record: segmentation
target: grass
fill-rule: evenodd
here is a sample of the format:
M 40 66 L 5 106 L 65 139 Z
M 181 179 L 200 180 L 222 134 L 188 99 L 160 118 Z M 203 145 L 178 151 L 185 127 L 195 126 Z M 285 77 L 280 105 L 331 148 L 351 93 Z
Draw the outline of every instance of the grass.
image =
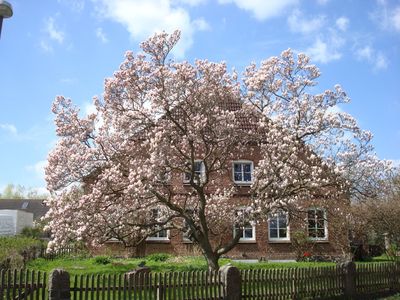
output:
M 50 272 L 52 269 L 61 268 L 67 271 L 72 275 L 95 274 L 114 274 L 125 273 L 138 267 L 138 265 L 144 261 L 146 266 L 154 272 L 184 271 L 203 270 L 207 270 L 207 265 L 204 257 L 193 257 L 169 256 L 163 261 L 158 261 L 154 260 L 150 257 L 144 258 L 132 258 L 128 259 L 112 258 L 105 259 L 96 257 L 90 258 L 72 257 L 68 257 L 52 260 L 38 259 L 28 262 L 27 268 L 41 271 Z M 255 269 L 278 268 L 300 267 L 323 266 L 331 266 L 335 264 L 333 263 L 300 262 L 278 263 L 272 263 L 266 262 L 252 263 L 234 262 L 229 259 L 220 259 L 220 265 L 222 266 L 228 263 L 236 266 L 240 269 Z

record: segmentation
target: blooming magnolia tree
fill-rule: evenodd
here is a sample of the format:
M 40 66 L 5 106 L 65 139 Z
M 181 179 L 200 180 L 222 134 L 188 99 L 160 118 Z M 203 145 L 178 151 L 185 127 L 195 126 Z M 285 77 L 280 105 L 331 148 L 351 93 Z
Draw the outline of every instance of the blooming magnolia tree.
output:
M 179 229 L 199 247 L 206 258 L 210 269 L 218 269 L 218 258 L 232 249 L 239 242 L 239 235 L 227 239 L 227 232 L 232 232 L 232 221 L 241 227 L 247 222 L 260 220 L 275 209 L 281 207 L 298 206 L 314 196 L 330 201 L 354 191 L 366 195 L 371 193 L 374 180 L 370 170 L 384 170 L 383 165 L 371 155 L 371 134 L 360 129 L 352 117 L 340 111 L 336 105 L 350 101 L 339 86 L 316 95 L 308 94 L 309 88 L 314 86 L 320 73 L 304 54 L 294 55 L 289 49 L 280 55 L 262 62 L 260 66 L 249 65 L 240 81 L 235 72 L 228 73 L 225 64 L 199 60 L 194 63 L 170 61 L 168 55 L 179 39 L 179 31 L 169 35 L 165 33 L 157 34 L 141 44 L 144 53 L 135 54 L 127 52 L 124 62 L 112 78 L 106 80 L 103 100 L 95 98 L 96 113 L 82 118 L 69 99 L 58 96 L 53 105 L 53 109 L 59 142 L 49 156 L 46 171 L 46 178 L 52 197 L 48 200 L 50 227 L 55 238 L 50 246 L 60 246 L 72 240 L 81 240 L 86 243 L 99 244 L 111 239 L 117 239 L 127 246 L 134 246 L 148 237 L 164 230 Z M 248 190 L 248 208 L 238 214 L 234 199 L 238 188 L 228 176 L 232 161 L 249 152 L 259 155 L 259 162 L 255 165 L 252 185 Z

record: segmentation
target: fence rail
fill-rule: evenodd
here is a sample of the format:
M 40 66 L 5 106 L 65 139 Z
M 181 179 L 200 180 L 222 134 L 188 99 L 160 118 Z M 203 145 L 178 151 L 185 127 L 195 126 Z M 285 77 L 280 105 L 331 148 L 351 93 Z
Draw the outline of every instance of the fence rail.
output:
M 26 299 L 32 300 L 47 299 L 47 274 L 44 272 L 29 270 L 10 270 L 6 271 L 2 270 L 0 273 L 0 300 L 9 300 Z
M 185 299 L 204 299 L 215 300 L 224 299 L 223 283 L 220 272 L 193 271 L 189 272 L 153 273 L 147 273 L 116 275 L 77 275 L 72 278 L 71 299 L 77 300 L 90 299 L 139 299 L 143 300 L 158 299 L 162 300 Z
M 241 271 L 242 285 L 242 299 L 272 299 L 277 297 L 284 299 L 318 298 L 329 297 L 335 297 L 343 294 L 344 285 L 343 280 L 344 275 L 343 268 L 332 266 L 330 267 L 298 268 L 278 269 L 250 270 L 245 270 Z
M 341 297 L 347 297 L 400 291 L 400 263 L 376 263 L 355 265 L 351 264 L 323 267 L 250 270 L 239 270 L 232 266 L 224 267 L 218 272 L 199 271 L 155 273 L 144 270 L 123 274 L 85 275 L 77 275 L 70 277 L 66 271 L 55 270 L 49 277 L 45 272 L 24 270 L 0 271 L 0 300 L 13 300 L 24 299 L 31 300 L 60 299 L 83 300 L 137 300 L 200 300 L 269 299 L 318 299 Z M 63 298 L 56 298 L 58 294 L 68 295 Z M 53 274 L 63 274 L 59 278 Z M 60 286 L 65 288 L 62 292 Z

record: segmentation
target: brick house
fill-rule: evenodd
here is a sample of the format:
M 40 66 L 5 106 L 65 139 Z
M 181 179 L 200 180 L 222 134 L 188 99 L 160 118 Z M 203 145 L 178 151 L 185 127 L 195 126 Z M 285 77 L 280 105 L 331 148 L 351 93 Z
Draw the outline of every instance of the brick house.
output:
M 306 209 L 293 213 L 281 212 L 270 216 L 267 220 L 248 225 L 243 228 L 236 228 L 232 222 L 232 230 L 225 232 L 226 239 L 230 239 L 235 234 L 241 235 L 239 243 L 226 255 L 231 258 L 243 259 L 278 260 L 294 260 L 298 254 L 293 246 L 294 236 L 300 232 L 309 237 L 310 241 L 307 251 L 314 255 L 324 257 L 328 259 L 344 257 L 349 251 L 348 233 L 346 223 L 346 217 L 342 214 L 337 213 L 338 209 L 346 212 L 350 203 L 348 199 L 338 199 L 332 202 L 321 201 L 317 198 L 307 202 Z M 108 252 L 111 248 L 114 254 L 134 256 L 143 256 L 155 253 L 170 253 L 176 255 L 201 255 L 200 250 L 181 231 L 173 230 L 163 230 L 152 236 L 136 247 L 129 249 L 124 249 L 119 242 L 113 241 L 107 242 Z M 225 176 L 217 179 L 218 185 L 222 185 L 233 181 L 238 189 L 232 200 L 232 205 L 237 207 L 239 211 L 250 204 L 249 188 L 252 182 L 252 171 L 260 159 L 259 151 L 252 149 L 231 162 L 231 169 L 226 172 Z M 172 184 L 183 194 L 187 194 L 190 188 L 188 184 L 189 174 L 176 174 L 170 179 Z M 196 162 L 196 172 L 200 175 L 202 171 L 202 164 L 200 160 Z
M 308 200 L 302 211 L 290 212 L 283 210 L 276 214 L 271 216 L 266 220 L 247 225 L 243 228 L 238 228 L 232 223 L 231 230 L 225 232 L 226 239 L 231 239 L 233 235 L 237 234 L 241 236 L 238 244 L 228 253 L 228 257 L 240 259 L 282 260 L 293 260 L 300 254 L 295 252 L 294 237 L 299 233 L 310 239 L 308 250 L 314 255 L 330 258 L 344 257 L 349 251 L 349 244 L 345 213 L 349 212 L 350 202 L 348 198 L 338 199 L 334 201 L 323 201 L 317 196 L 312 200 Z M 231 205 L 236 207 L 240 211 L 251 203 L 249 191 L 253 178 L 253 170 L 261 158 L 260 149 L 254 145 L 247 148 L 231 161 L 224 175 L 217 178 L 210 178 L 210 181 L 215 180 L 217 186 L 210 186 L 210 191 L 220 186 L 226 186 L 233 183 L 237 188 L 237 192 L 233 197 Z M 124 249 L 119 242 L 112 240 L 106 243 L 107 249 L 122 255 L 143 256 L 154 253 L 169 253 L 177 255 L 201 255 L 200 250 L 181 231 L 170 229 L 172 230 L 163 230 L 148 238 L 135 248 Z M 189 193 L 190 187 L 189 182 L 191 174 L 170 174 L 169 184 L 174 186 L 176 192 L 184 195 Z M 255 129 L 257 118 L 251 119 L 237 115 L 240 120 L 242 129 Z M 238 111 L 241 104 L 237 102 L 227 102 L 227 108 L 232 111 Z M 195 171 L 199 176 L 203 171 L 202 160 L 197 160 L 195 166 Z M 95 251 L 103 251 L 104 247 Z

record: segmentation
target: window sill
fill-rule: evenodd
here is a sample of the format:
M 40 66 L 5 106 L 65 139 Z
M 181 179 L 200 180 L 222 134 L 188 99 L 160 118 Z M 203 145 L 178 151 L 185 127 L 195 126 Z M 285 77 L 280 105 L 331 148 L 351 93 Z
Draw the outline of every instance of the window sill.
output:
M 310 239 L 311 242 L 316 243 L 321 243 L 321 244 L 325 243 L 329 243 L 329 240 L 327 239 Z
M 146 239 L 146 243 L 154 243 L 169 244 L 171 242 L 170 239 L 156 239 L 152 238 L 154 239 Z
M 283 240 L 276 239 L 278 240 L 268 240 L 268 243 L 273 244 L 287 244 L 291 243 L 291 240 L 287 240 L 281 239 Z
M 187 240 L 183 239 L 182 242 L 184 244 L 192 244 L 194 243 L 190 240 Z
M 258 242 L 254 239 L 250 239 L 248 240 L 239 240 L 238 243 L 241 244 L 255 244 Z
M 254 183 L 252 182 L 235 182 L 234 180 L 234 184 L 238 186 L 248 187 L 252 185 Z

